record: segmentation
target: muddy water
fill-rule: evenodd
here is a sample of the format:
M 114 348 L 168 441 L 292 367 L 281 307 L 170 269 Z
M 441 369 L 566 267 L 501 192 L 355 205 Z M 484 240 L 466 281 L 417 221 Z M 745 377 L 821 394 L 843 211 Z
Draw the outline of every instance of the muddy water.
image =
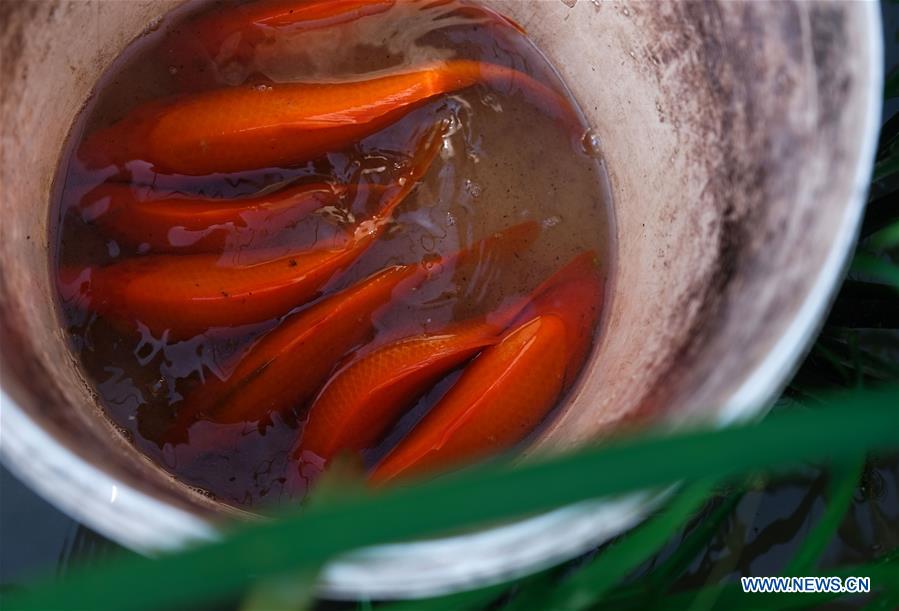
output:
M 393 168 L 403 159 L 409 132 L 424 123 L 441 121 L 449 127 L 438 159 L 414 191 L 401 203 L 382 238 L 328 290 L 338 290 L 387 266 L 453 253 L 514 224 L 533 220 L 539 227 L 539 239 L 504 265 L 487 259 L 466 270 L 448 270 L 377 317 L 374 341 L 397 330 L 426 331 L 490 311 L 514 295 L 524 295 L 575 254 L 594 249 L 604 269 L 611 265 L 614 243 L 606 175 L 595 151 L 584 145 L 585 124 L 574 129 L 561 123 L 554 109 L 541 106 L 514 86 L 476 86 L 426 102 L 391 126 L 348 147 L 302 165 L 196 177 L 161 174 L 139 159 L 116 171 L 87 171 L 74 153 L 64 160 L 57 175 L 58 200 L 52 208 L 56 266 L 76 271 L 155 254 L 147 244 L 124 244 L 97 226 L 81 207 L 93 188 L 105 181 L 128 181 L 136 189 L 152 189 L 161 194 L 193 194 L 221 198 L 247 197 L 308 181 L 390 183 Z M 118 121 L 143 102 L 215 87 L 255 86 L 294 81 L 339 81 L 409 69 L 437 60 L 467 58 L 513 67 L 560 91 L 566 91 L 549 64 L 513 25 L 465 4 L 410 2 L 342 24 L 312 29 L 272 28 L 247 52 L 239 35 L 226 39 L 214 54 L 196 45 L 194 35 L 211 13 L 242 10 L 236 2 L 194 3 L 161 21 L 127 48 L 98 85 L 71 136 L 74 151 L 83 137 Z M 139 449 L 183 481 L 238 507 L 277 503 L 304 491 L 285 492 L 288 453 L 301 432 L 305 405 L 272 417 L 271 421 L 224 425 L 200 421 L 191 428 L 192 443 L 175 443 L 165 435 L 189 395 L 209 377 L 227 378 L 234 355 L 279 324 L 279 318 L 235 329 L 219 329 L 177 342 L 144 329 L 124 329 L 61 296 L 61 312 L 72 346 L 109 417 Z M 349 197 L 328 213 L 314 215 L 276 235 L 267 245 L 269 251 L 292 252 L 333 237 L 351 219 L 367 211 Z M 424 397 L 379 446 L 363 453 L 362 460 L 371 465 L 452 382 L 452 375 Z M 228 443 L 210 451 L 194 441 L 207 435 L 226 436 Z

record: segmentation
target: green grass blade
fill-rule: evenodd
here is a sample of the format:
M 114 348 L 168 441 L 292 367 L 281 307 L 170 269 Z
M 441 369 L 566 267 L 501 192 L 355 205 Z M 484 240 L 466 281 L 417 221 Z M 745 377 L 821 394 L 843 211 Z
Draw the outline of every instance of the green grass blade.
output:
M 858 253 L 853 260 L 851 268 L 852 271 L 861 273 L 876 279 L 889 285 L 898 290 L 899 290 L 899 267 L 893 265 L 888 262 L 874 256 L 863 253 Z
M 838 373 L 844 382 L 849 383 L 852 379 L 850 373 L 845 363 L 845 359 L 827 347 L 824 343 L 819 341 L 812 348 L 812 353 L 825 359 L 829 362 Z
M 875 163 L 872 178 L 872 182 L 876 182 L 890 176 L 899 170 L 899 135 L 893 133 L 886 142 L 882 143 L 878 155 L 878 159 Z
M 262 580 L 253 586 L 240 607 L 240 611 L 307 611 L 313 608 L 315 601 L 315 581 L 318 573 L 310 572 L 301 574 Z
M 681 543 L 668 559 L 654 569 L 647 578 L 651 584 L 647 589 L 662 591 L 687 569 L 689 565 L 700 551 L 704 548 L 719 529 L 724 520 L 734 511 L 743 495 L 743 489 L 728 495 L 694 531 Z
M 547 461 L 511 469 L 507 461 L 497 461 L 460 473 L 410 487 L 370 494 L 357 493 L 282 520 L 244 526 L 222 542 L 195 548 L 160 560 L 126 558 L 90 571 L 74 572 L 63 581 L 38 584 L 26 595 L 12 595 L 4 602 L 7 609 L 72 609 L 99 608 L 114 599 L 119 609 L 152 609 L 207 600 L 219 600 L 239 593 L 257 579 L 313 569 L 339 553 L 367 545 L 431 535 L 446 530 L 525 515 L 592 498 L 665 485 L 680 480 L 720 478 L 803 460 L 840 460 L 864 450 L 899 446 L 899 389 L 835 395 L 833 405 L 813 410 L 791 410 L 776 414 L 762 422 L 723 429 L 670 434 L 651 433 L 636 439 L 623 439 Z
M 868 240 L 867 244 L 876 251 L 884 251 L 892 248 L 899 247 L 899 222 L 896 222 L 881 229 L 872 235 Z
M 513 598 L 505 605 L 501 606 L 501 611 L 529 611 L 533 609 L 555 610 L 559 607 L 552 607 L 549 602 L 560 585 L 560 578 L 556 571 L 547 571 L 525 581 L 515 593 Z
M 828 504 L 821 518 L 805 539 L 786 569 L 784 574 L 798 576 L 812 574 L 818 560 L 837 530 L 852 502 L 854 492 L 861 477 L 865 463 L 865 454 L 860 454 L 852 459 L 833 468 Z
M 388 603 L 377 607 L 378 611 L 466 611 L 483 608 L 495 600 L 511 587 L 511 583 L 502 583 L 497 585 L 427 599 L 411 600 Z
M 713 486 L 711 482 L 702 481 L 691 485 L 675 497 L 671 503 L 659 514 L 638 527 L 618 542 L 604 550 L 595 558 L 559 584 L 555 590 L 524 588 L 508 607 L 508 611 L 525 611 L 536 608 L 578 611 L 592 607 L 601 601 L 605 595 L 641 564 L 653 556 L 670 538 L 708 499 Z
M 892 155 L 874 164 L 873 179 L 875 181 L 881 180 L 899 172 L 899 156 L 895 155 Z

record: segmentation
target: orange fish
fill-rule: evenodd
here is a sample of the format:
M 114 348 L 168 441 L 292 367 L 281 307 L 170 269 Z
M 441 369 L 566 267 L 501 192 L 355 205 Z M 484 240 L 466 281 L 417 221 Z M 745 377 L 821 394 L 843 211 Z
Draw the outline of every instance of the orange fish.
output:
M 510 28 L 517 33 L 525 36 L 528 34 L 523 27 L 508 17 L 485 7 L 459 3 L 458 0 L 410 0 L 415 4 L 419 4 L 422 10 L 432 10 L 437 9 L 442 10 L 437 19 L 449 19 L 455 17 L 462 17 L 469 20 L 477 20 L 478 25 L 486 25 Z M 460 24 L 453 22 L 454 26 Z
M 396 421 L 410 404 L 449 372 L 462 364 L 486 347 L 498 341 L 503 326 L 478 320 L 452 326 L 440 333 L 411 336 L 388 345 L 352 362 L 332 378 L 313 403 L 300 443 L 293 452 L 294 459 L 301 459 L 304 453 L 310 452 L 320 459 L 329 460 L 341 449 L 360 450 L 375 445 Z
M 88 192 L 79 203 L 83 218 L 100 226 L 104 232 L 124 244 L 134 247 L 147 245 L 153 253 L 208 253 L 239 248 L 258 248 L 281 232 L 323 208 L 340 206 L 342 201 L 383 195 L 384 188 L 377 185 L 351 187 L 321 183 L 294 185 L 270 194 L 240 199 L 209 198 L 176 193 L 160 196 L 151 188 L 118 183 L 105 183 Z
M 559 397 L 565 376 L 566 344 L 565 324 L 555 315 L 537 316 L 508 333 L 499 344 L 485 350 L 468 366 L 460 378 L 434 407 L 372 472 L 371 482 L 381 484 L 399 476 L 430 472 L 484 456 L 511 446 L 525 438 L 540 422 Z
M 372 333 L 375 313 L 401 294 L 413 289 L 454 259 L 463 261 L 472 253 L 485 249 L 518 252 L 537 236 L 535 223 L 526 223 L 482 241 L 472 248 L 442 260 L 413 265 L 401 265 L 388 268 L 288 318 L 245 353 L 225 381 L 215 380 L 200 387 L 186 402 L 179 416 L 179 430 L 200 417 L 222 423 L 262 420 L 272 413 L 303 405 L 320 388 L 340 357 Z
M 194 91 L 214 87 L 217 83 L 216 74 L 233 62 L 250 66 L 256 47 L 271 39 L 277 31 L 293 35 L 304 32 L 334 27 L 387 11 L 395 4 L 395 0 L 264 0 L 213 11 L 181 26 L 181 31 L 171 42 L 167 50 L 178 82 L 184 91 Z
M 139 159 L 152 163 L 158 172 L 192 175 L 239 171 L 278 166 L 292 166 L 342 148 L 386 127 L 428 99 L 481 83 L 507 88 L 513 86 L 530 93 L 553 109 L 570 108 L 564 98 L 550 88 L 511 68 L 468 60 L 451 60 L 408 72 L 355 81 L 332 83 L 285 83 L 227 88 L 152 102 L 138 108 L 121 121 L 88 137 L 79 151 L 79 157 L 91 170 Z
M 536 315 L 554 314 L 565 324 L 567 342 L 565 386 L 570 385 L 581 370 L 592 346 L 596 327 L 602 309 L 603 297 L 603 277 L 597 263 L 597 257 L 595 251 L 587 251 L 577 256 L 538 287 L 534 292 L 534 299 L 519 316 L 516 322 L 521 323 Z
M 590 251 L 576 257 L 537 288 L 533 300 L 517 317 L 518 328 L 506 334 L 501 343 L 486 350 L 478 356 L 444 397 L 374 471 L 372 477 L 376 482 L 389 480 L 400 473 L 429 471 L 441 464 L 449 465 L 507 448 L 524 438 L 543 418 L 557 399 L 574 381 L 589 353 L 602 303 L 603 287 L 595 253 Z M 536 328 L 534 321 L 542 321 Z
M 203 254 L 178 256 L 156 255 L 134 258 L 105 267 L 91 269 L 80 277 L 86 279 L 73 290 L 80 292 L 91 309 L 113 320 L 133 325 L 141 322 L 158 337 L 168 330 L 170 340 L 193 336 L 213 327 L 239 326 L 272 319 L 315 298 L 326 284 L 358 258 L 382 234 L 393 211 L 428 170 L 441 145 L 441 131 L 434 129 L 420 148 L 408 174 L 384 191 L 381 208 L 374 218 L 359 223 L 352 235 L 330 246 L 266 259 L 257 253 L 248 258 L 240 252 L 229 255 Z M 60 279 L 77 275 L 61 269 Z
M 390 267 L 288 318 L 245 353 L 226 380 L 215 379 L 200 386 L 186 400 L 179 414 L 179 428 L 184 428 L 200 418 L 222 423 L 262 421 L 271 413 L 302 405 L 309 396 L 316 392 L 341 356 L 372 333 L 375 313 L 402 293 L 421 283 L 428 276 L 418 264 Z
M 293 455 L 296 460 L 314 455 L 314 462 L 329 461 L 340 449 L 359 450 L 375 445 L 398 419 L 409 405 L 452 370 L 461 365 L 483 349 L 498 342 L 503 331 L 525 308 L 530 319 L 535 313 L 558 313 L 562 307 L 569 309 L 564 319 L 573 321 L 568 345 L 579 347 L 590 342 L 593 328 L 580 325 L 594 306 L 579 300 L 597 287 L 593 253 L 585 253 L 557 272 L 535 290 L 533 296 L 507 306 L 486 320 L 481 319 L 453 325 L 439 332 L 408 337 L 352 360 L 331 379 L 318 396 L 310 409 L 309 419 Z
M 253 69 L 258 67 L 257 48 L 285 36 L 292 41 L 299 35 L 352 23 L 364 18 L 385 13 L 396 5 L 417 8 L 422 11 L 440 11 L 435 20 L 442 20 L 461 17 L 470 21 L 474 25 L 511 28 L 519 34 L 525 35 L 523 28 L 508 18 L 484 7 L 462 4 L 455 0 L 437 1 L 407 0 L 399 3 L 395 0 L 262 0 L 208 13 L 193 21 L 180 26 L 180 33 L 171 40 L 165 50 L 167 63 L 171 66 L 174 77 L 182 91 L 199 91 L 216 87 L 226 80 L 225 72 L 234 73 L 234 63 L 240 68 L 238 74 L 249 76 Z M 304 39 L 304 49 L 309 53 L 309 46 Z

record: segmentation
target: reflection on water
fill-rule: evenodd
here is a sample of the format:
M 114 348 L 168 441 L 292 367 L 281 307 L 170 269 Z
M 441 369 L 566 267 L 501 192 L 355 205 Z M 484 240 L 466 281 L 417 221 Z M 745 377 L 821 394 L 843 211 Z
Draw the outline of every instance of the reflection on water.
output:
M 822 469 L 805 468 L 801 472 L 773 480 L 762 487 L 744 493 L 719 531 L 693 561 L 689 569 L 676 583 L 675 590 L 689 590 L 711 583 L 735 581 L 741 576 L 781 575 L 805 537 L 818 521 L 828 503 L 828 474 Z M 820 567 L 826 575 L 826 568 L 866 563 L 899 546 L 899 454 L 869 461 L 862 479 L 856 490 L 851 507 L 822 557 Z M 709 518 L 722 503 L 733 502 L 726 494 L 710 503 L 685 531 L 686 535 Z M 682 539 L 683 534 L 670 542 L 668 547 L 647 568 L 661 561 L 674 550 Z

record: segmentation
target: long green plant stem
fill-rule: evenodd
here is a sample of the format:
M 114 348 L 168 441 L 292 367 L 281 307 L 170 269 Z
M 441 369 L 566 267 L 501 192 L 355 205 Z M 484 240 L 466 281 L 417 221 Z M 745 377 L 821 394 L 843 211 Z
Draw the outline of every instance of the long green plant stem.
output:
M 858 455 L 860 451 L 899 447 L 899 388 L 837 395 L 829 407 L 778 413 L 762 422 L 717 430 L 704 430 L 675 434 L 654 432 L 637 438 L 610 442 L 603 446 L 512 469 L 507 461 L 496 461 L 459 474 L 405 488 L 397 488 L 377 493 L 357 493 L 311 508 L 303 514 L 240 529 L 220 543 L 199 547 L 161 560 L 130 558 L 56 582 L 47 582 L 22 595 L 10 597 L 7 608 L 38 609 L 99 608 L 114 599 L 120 609 L 152 609 L 235 596 L 260 578 L 276 577 L 315 568 L 340 553 L 363 546 L 420 537 L 497 520 L 514 518 L 593 498 L 662 486 L 681 480 L 722 479 L 757 470 L 808 460 L 840 460 Z

